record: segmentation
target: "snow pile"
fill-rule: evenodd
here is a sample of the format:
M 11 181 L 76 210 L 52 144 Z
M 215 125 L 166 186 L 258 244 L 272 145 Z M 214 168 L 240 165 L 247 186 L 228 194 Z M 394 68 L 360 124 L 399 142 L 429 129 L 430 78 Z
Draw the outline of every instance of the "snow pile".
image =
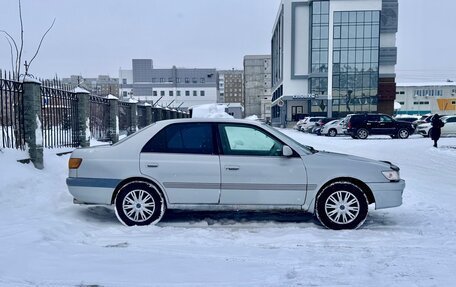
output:
M 213 104 L 204 104 L 206 105 L 201 105 L 192 107 L 192 118 L 233 118 L 233 117 L 225 112 L 226 106 L 227 105 Z
M 168 211 L 159 226 L 128 228 L 119 223 L 113 210 L 103 207 L 74 206 L 65 184 L 69 154 L 58 158 L 55 153 L 66 150 L 45 150 L 45 168 L 37 171 L 32 164 L 19 164 L 15 160 L 28 157 L 25 152 L 8 149 L 0 150 L 0 287 L 51 286 L 235 286 L 453 286 L 456 279 L 454 268 L 456 264 L 456 218 L 455 207 L 456 138 L 442 138 L 439 149 L 433 148 L 430 140 L 416 135 L 407 140 L 395 140 L 385 137 L 372 137 L 364 141 L 343 137 L 337 138 L 319 137 L 291 130 L 280 130 L 299 141 L 321 150 L 350 153 L 375 159 L 389 160 L 401 167 L 401 175 L 407 182 L 403 207 L 383 210 L 370 210 L 370 214 L 362 228 L 354 231 L 333 231 L 324 229 L 309 214 L 280 212 L 268 213 L 242 212 L 187 212 Z
M 244 119 L 249 120 L 255 121 L 259 120 L 259 117 L 257 115 L 254 115 L 247 117 Z

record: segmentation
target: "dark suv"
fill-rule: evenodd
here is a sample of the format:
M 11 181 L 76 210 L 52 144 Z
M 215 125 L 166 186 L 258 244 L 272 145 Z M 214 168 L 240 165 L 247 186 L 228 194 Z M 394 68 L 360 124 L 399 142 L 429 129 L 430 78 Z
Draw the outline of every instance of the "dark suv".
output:
M 396 120 L 391 117 L 387 115 L 381 114 L 355 114 L 347 117 L 346 122 L 346 134 L 350 135 L 353 139 L 366 139 L 370 135 L 389 135 L 393 138 L 397 138 L 404 139 L 408 138 L 410 134 L 413 134 L 415 130 L 414 126 L 410 122 L 400 121 Z

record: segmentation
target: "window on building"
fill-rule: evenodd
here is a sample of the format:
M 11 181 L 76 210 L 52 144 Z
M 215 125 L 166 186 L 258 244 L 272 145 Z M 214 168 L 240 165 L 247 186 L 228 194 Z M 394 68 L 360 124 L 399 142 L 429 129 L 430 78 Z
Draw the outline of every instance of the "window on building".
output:
M 161 97 L 165 96 L 165 91 L 160 91 L 160 96 L 163 96 Z
M 173 91 L 169 91 L 169 96 L 172 96 L 170 97 L 174 96 L 174 95 Z
M 193 96 L 197 96 L 197 91 L 193 91 Z
M 160 83 L 163 83 L 164 82 L 164 78 L 160 78 Z
M 125 99 L 128 95 L 127 91 L 123 91 L 123 96 Z
M 153 96 L 158 96 L 158 95 L 157 91 L 153 91 Z
M 180 97 L 181 95 L 181 91 L 179 90 L 177 91 L 176 92 L 176 96 Z
M 186 90 L 188 91 L 185 91 L 185 96 L 190 96 L 190 91 Z
M 197 79 L 196 78 L 192 78 L 192 83 L 197 83 Z
M 200 91 L 200 96 L 205 96 L 205 91 Z
M 200 83 L 205 83 L 205 78 L 201 77 L 203 78 L 200 78 Z
M 123 78 L 125 79 L 122 79 L 122 84 L 125 85 L 127 84 L 127 79 Z

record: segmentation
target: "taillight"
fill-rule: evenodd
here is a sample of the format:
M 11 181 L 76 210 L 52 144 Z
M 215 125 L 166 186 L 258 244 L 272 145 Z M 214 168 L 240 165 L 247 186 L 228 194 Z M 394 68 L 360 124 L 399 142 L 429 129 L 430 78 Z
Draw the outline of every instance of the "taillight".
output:
M 351 127 L 351 122 L 349 121 L 347 125 L 348 129 L 352 128 Z
M 82 162 L 82 159 L 80 158 L 70 158 L 68 164 L 69 169 L 78 169 L 80 166 Z

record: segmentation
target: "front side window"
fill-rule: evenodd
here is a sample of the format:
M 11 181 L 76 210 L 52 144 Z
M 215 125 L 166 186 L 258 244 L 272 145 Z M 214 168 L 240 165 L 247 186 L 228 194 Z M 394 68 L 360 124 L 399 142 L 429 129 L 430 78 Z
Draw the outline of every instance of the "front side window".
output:
M 193 154 L 213 154 L 213 145 L 212 128 L 211 124 L 204 123 L 198 124 L 193 123 L 191 124 L 174 124 L 166 127 L 155 135 L 143 148 L 141 152 L 150 153 L 170 153 Z
M 381 116 L 380 119 L 381 122 L 392 122 L 393 121 L 390 117 L 386 116 Z
M 283 144 L 257 128 L 248 126 L 228 125 L 220 125 L 219 130 L 221 138 L 222 148 L 223 154 L 228 155 L 265 156 L 281 156 L 282 152 Z

